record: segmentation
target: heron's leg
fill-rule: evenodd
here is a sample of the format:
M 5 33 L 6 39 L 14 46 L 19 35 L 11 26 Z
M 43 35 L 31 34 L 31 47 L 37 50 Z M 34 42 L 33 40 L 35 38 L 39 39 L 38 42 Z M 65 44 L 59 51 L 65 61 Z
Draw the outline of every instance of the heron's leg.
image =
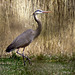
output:
M 25 48 L 23 50 L 23 54 L 22 52 L 24 62 L 25 62 L 24 58 L 26 58 L 27 61 L 28 59 L 29 64 L 31 64 L 30 59 L 26 56 L 24 56 L 24 52 Z
M 32 66 L 32 64 L 29 58 L 27 57 L 26 56 L 26 60 L 28 60 L 29 64 L 31 64 Z
M 25 62 L 24 57 L 25 59 L 24 53 L 24 49 L 25 49 L 24 47 L 22 55 L 23 57 L 24 64 L 25 66 Z
M 25 66 L 25 62 L 24 58 L 25 56 L 24 55 L 24 51 L 25 48 L 23 49 L 23 53 L 22 54 L 18 52 L 20 50 L 18 49 L 16 53 L 22 56 L 23 58 L 24 64 Z
M 25 66 L 25 62 L 24 58 L 27 58 L 25 59 L 29 61 L 29 64 L 31 64 L 30 59 L 26 56 L 24 56 L 24 52 L 25 48 L 24 47 L 23 52 L 22 54 L 18 52 L 20 50 L 18 49 L 16 53 L 20 55 L 22 55 L 24 63 Z
M 22 54 L 18 52 L 19 50 L 19 49 L 15 52 L 18 54 L 22 56 L 24 56 Z

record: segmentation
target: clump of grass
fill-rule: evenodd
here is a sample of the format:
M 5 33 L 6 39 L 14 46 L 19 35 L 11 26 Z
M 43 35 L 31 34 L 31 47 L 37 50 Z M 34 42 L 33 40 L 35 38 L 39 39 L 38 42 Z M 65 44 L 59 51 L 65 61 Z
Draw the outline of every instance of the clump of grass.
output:
M 37 60 L 44 60 L 46 57 L 42 54 L 36 56 Z
M 36 60 L 42 62 L 42 61 L 49 62 L 50 61 L 50 57 L 48 55 L 40 54 L 41 55 L 37 55 L 35 58 Z
M 40 54 L 40 55 L 35 56 L 37 57 L 33 57 L 38 61 L 39 60 L 40 61 L 53 62 L 58 62 L 63 63 L 61 64 L 67 63 L 71 61 L 75 61 L 75 55 L 74 55 L 70 57 L 66 55 L 57 55 L 59 56 L 55 55 L 49 56 L 48 55 Z
M 71 61 L 75 61 L 75 53 L 73 53 L 73 54 L 70 58 Z
M 16 59 L 18 60 L 22 59 L 21 56 L 16 55 L 16 53 L 12 53 L 12 56 L 10 58 L 17 60 Z
M 69 57 L 65 55 L 64 56 L 60 55 L 61 56 L 51 56 L 51 60 L 55 60 L 55 62 L 67 62 L 69 59 Z

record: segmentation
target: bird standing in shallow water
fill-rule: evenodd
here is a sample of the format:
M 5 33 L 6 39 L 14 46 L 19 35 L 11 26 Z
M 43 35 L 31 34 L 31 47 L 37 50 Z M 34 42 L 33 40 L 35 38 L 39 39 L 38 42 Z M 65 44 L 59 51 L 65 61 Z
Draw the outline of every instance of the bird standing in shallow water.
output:
M 25 31 L 16 38 L 11 44 L 7 47 L 6 52 L 10 52 L 16 49 L 18 49 L 16 53 L 19 53 L 17 54 L 22 55 L 24 63 L 25 66 L 25 62 L 24 58 L 26 58 L 26 60 L 28 60 L 31 65 L 30 59 L 26 56 L 24 56 L 24 51 L 26 46 L 28 46 L 37 36 L 38 38 L 39 33 L 40 34 L 42 27 L 41 28 L 41 23 L 37 18 L 36 16 L 41 13 L 50 13 L 50 11 L 48 11 L 36 10 L 33 14 L 34 18 L 38 25 L 37 29 L 35 30 L 29 29 Z M 19 50 L 19 48 L 23 48 L 23 53 L 22 54 L 18 52 Z

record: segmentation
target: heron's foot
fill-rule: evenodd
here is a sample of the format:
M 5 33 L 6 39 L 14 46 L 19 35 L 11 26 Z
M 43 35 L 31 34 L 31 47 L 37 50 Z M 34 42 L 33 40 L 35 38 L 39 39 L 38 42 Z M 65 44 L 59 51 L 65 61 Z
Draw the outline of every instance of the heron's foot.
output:
M 27 59 L 25 60 L 29 60 L 28 61 L 31 66 L 32 64 L 30 60 L 27 56 L 23 56 Z
M 25 57 L 23 53 L 22 53 L 24 63 L 24 67 L 25 66 L 25 62 L 26 62 L 24 59 L 25 58 L 27 59 L 25 60 L 29 60 L 28 61 L 31 66 L 32 64 L 30 60 L 26 55 Z
M 32 64 L 29 58 L 27 56 L 26 60 L 28 60 L 29 64 L 32 65 Z

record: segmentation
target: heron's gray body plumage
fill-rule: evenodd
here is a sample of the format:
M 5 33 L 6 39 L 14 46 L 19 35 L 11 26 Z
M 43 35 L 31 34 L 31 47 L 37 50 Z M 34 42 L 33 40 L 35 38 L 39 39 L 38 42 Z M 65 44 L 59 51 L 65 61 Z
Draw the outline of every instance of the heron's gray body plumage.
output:
M 35 31 L 31 29 L 29 29 L 27 30 L 21 34 L 8 46 L 6 50 L 9 50 L 9 52 L 15 49 L 19 48 L 23 47 L 21 48 L 28 46 L 33 40 L 35 36 Z

